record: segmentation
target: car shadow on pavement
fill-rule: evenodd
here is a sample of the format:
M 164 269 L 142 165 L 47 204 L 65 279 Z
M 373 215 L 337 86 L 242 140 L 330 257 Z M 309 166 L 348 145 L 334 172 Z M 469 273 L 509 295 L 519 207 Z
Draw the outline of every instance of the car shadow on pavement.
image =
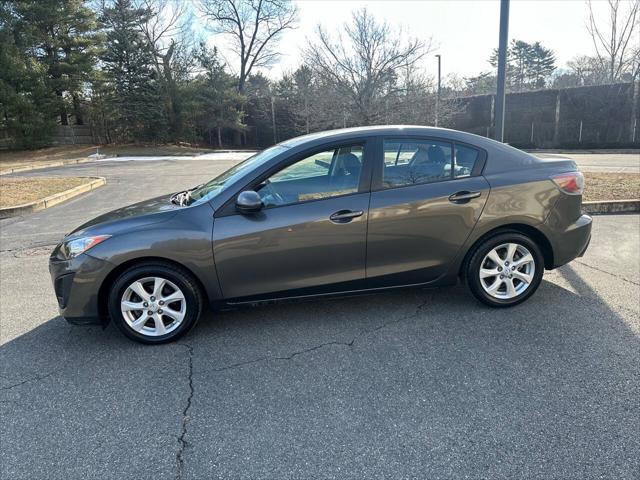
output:
M 463 288 L 400 291 L 340 299 L 275 304 L 207 314 L 193 331 L 177 343 L 149 348 L 127 340 L 113 327 L 71 327 L 58 316 L 0 347 L 2 358 L 2 477 L 74 478 L 87 476 L 157 478 L 184 468 L 184 475 L 263 478 L 310 477 L 321 467 L 328 477 L 399 476 L 527 476 L 581 477 L 601 475 L 613 477 L 633 476 L 639 459 L 637 400 L 640 341 L 618 313 L 612 310 L 570 265 L 542 284 L 538 293 L 524 304 L 510 309 L 490 309 L 475 302 Z

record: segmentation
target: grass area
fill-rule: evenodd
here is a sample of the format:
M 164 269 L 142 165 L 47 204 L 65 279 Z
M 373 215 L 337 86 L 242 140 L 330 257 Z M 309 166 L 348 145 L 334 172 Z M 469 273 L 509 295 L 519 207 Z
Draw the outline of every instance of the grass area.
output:
M 585 179 L 585 190 L 583 196 L 583 201 L 625 200 L 640 198 L 640 174 L 618 173 L 583 172 Z
M 12 207 L 32 202 L 69 189 L 92 181 L 91 179 L 75 177 L 0 177 L 0 208 Z
M 85 158 L 96 153 L 96 146 L 78 145 L 49 147 L 35 150 L 9 151 L 0 151 L 0 169 L 14 168 L 34 163 L 44 165 L 54 162 Z M 117 156 L 156 155 L 169 156 L 192 155 L 215 151 L 211 149 L 174 145 L 152 145 L 136 144 L 134 145 L 108 145 L 99 147 L 99 152 L 108 156 Z

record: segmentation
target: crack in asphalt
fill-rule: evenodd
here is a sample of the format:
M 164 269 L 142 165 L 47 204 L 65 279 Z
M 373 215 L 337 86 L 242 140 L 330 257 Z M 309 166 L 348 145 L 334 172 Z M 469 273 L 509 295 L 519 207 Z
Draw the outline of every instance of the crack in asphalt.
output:
M 178 439 L 178 450 L 176 453 L 176 479 L 179 480 L 183 478 L 184 460 L 184 452 L 188 445 L 186 439 L 187 429 L 187 425 L 190 420 L 189 414 L 194 394 L 193 377 L 193 347 L 188 344 L 181 343 L 180 345 L 185 347 L 188 352 L 188 378 L 189 392 L 185 406 L 182 412 L 182 420 L 181 433 Z
M 18 387 L 27 383 L 40 381 L 49 377 L 53 375 L 64 368 L 63 366 L 62 368 L 46 373 L 48 374 L 34 376 L 8 386 L 0 388 L 1 391 L 5 391 Z
M 425 300 L 418 305 L 413 313 L 401 317 L 397 319 L 388 321 L 381 324 L 374 328 L 364 330 L 357 334 L 349 342 L 331 341 L 322 343 L 302 350 L 296 351 L 286 356 L 265 356 L 250 360 L 239 362 L 212 370 L 218 372 L 229 370 L 253 364 L 271 360 L 291 360 L 297 356 L 324 348 L 324 347 L 336 345 L 341 346 L 352 347 L 362 337 L 376 332 L 394 324 L 416 317 L 419 313 L 426 305 L 427 301 Z
M 4 387 L 0 387 L 0 391 L 7 391 L 25 384 L 33 382 L 38 382 L 43 380 L 51 376 L 63 371 L 68 368 L 71 362 L 68 362 L 51 371 L 41 375 L 35 375 L 10 385 Z M 68 336 L 67 340 L 64 345 L 66 349 L 69 345 L 70 341 L 69 337 L 74 337 L 73 333 L 75 330 L 70 326 L 67 332 Z M 86 362 L 91 363 L 100 356 L 100 353 L 95 353 L 97 354 L 91 356 Z M 8 378 L 4 375 L 0 375 L 6 378 Z
M 588 264 L 584 262 L 578 260 L 574 260 L 577 264 L 593 269 L 597 271 L 617 278 L 621 280 L 632 284 L 640 287 L 640 283 L 634 281 L 627 278 L 616 275 L 615 274 L 605 270 Z
M 403 316 L 397 319 L 385 322 L 374 328 L 364 330 L 357 334 L 348 342 L 331 341 L 322 343 L 305 349 L 293 352 L 286 356 L 266 356 L 251 360 L 236 363 L 213 370 L 219 372 L 265 361 L 274 360 L 291 360 L 297 356 L 321 349 L 333 345 L 349 347 L 353 347 L 357 340 L 364 336 L 381 330 L 391 325 L 397 324 L 408 319 L 416 317 L 423 308 L 427 305 L 426 299 L 416 307 L 413 313 Z M 184 454 L 189 445 L 186 439 L 188 424 L 191 419 L 189 415 L 193 399 L 195 393 L 193 381 L 193 359 L 194 351 L 191 345 L 183 343 L 177 344 L 187 348 L 188 354 L 188 377 L 189 392 L 185 406 L 182 412 L 182 425 L 181 432 L 178 438 L 178 450 L 176 453 L 176 480 L 181 480 L 183 477 L 185 461 Z

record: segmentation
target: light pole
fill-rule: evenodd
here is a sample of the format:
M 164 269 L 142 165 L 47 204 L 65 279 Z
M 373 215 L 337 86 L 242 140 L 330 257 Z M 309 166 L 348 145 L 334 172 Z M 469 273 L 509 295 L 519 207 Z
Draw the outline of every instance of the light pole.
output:
M 495 108 L 495 124 L 496 128 L 495 135 L 495 139 L 501 142 L 504 142 L 504 127 L 505 105 L 506 58 L 507 54 L 508 29 L 509 23 L 509 0 L 501 0 L 500 9 L 500 22 L 499 41 L 498 62 L 497 85 Z
M 437 57 L 438 68 L 437 81 L 437 90 L 436 103 L 435 122 L 435 126 L 438 127 L 439 123 L 440 104 L 441 88 L 441 56 L 442 55 L 438 54 L 434 56 Z

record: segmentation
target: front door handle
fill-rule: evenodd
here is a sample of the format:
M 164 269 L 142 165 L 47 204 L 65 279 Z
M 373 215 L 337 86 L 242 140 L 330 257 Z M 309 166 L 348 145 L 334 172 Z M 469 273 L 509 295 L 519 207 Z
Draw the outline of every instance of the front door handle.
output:
M 364 212 L 361 210 L 357 211 L 345 210 L 341 210 L 332 214 L 329 218 L 332 222 L 337 223 L 348 223 L 354 218 L 362 216 Z
M 448 197 L 449 201 L 453 203 L 466 203 L 472 199 L 477 198 L 481 196 L 481 192 L 460 191 L 453 194 Z

